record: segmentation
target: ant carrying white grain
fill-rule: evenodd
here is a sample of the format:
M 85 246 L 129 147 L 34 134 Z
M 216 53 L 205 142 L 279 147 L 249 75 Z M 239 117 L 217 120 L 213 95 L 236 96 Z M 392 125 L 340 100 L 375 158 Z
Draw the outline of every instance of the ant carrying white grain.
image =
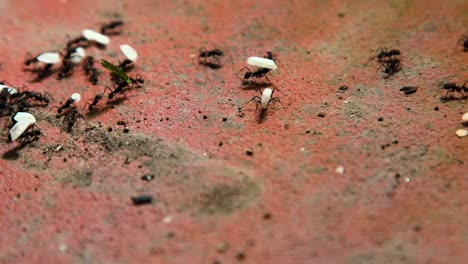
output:
M 86 53 L 83 47 L 78 47 L 70 53 L 69 58 L 70 56 L 70 61 L 75 64 L 79 64 L 86 55 Z
M 129 60 L 133 62 L 135 62 L 137 59 L 138 55 L 135 49 L 129 45 L 128 44 L 119 45 L 122 52 L 127 58 Z
M 45 52 L 33 57 L 28 52 L 27 58 L 24 63 L 27 67 L 28 66 L 31 64 L 35 64 L 39 62 L 41 62 L 47 64 L 56 64 L 60 62 L 60 54 L 57 52 Z
M 244 85 L 248 79 L 255 78 L 259 78 L 264 77 L 271 83 L 269 79 L 266 74 L 267 74 L 271 71 L 277 70 L 278 69 L 274 60 L 266 58 L 256 57 L 249 57 L 246 62 L 250 65 L 257 67 L 257 69 L 253 71 L 251 70 L 247 67 L 242 68 L 240 71 L 247 69 L 242 80 Z
M 250 101 L 255 101 L 256 103 L 256 111 L 258 110 L 258 106 L 260 106 L 262 112 L 266 111 L 270 103 L 276 104 L 274 103 L 279 102 L 284 108 L 284 105 L 283 105 L 278 97 L 273 97 L 274 92 L 277 90 L 280 91 L 276 88 L 274 88 L 268 87 L 270 88 L 265 88 L 262 92 L 259 88 L 258 90 L 260 94 L 260 96 L 254 96 L 248 103 L 252 102 Z
M 36 122 L 36 121 L 35 117 L 31 114 L 26 112 L 17 112 L 12 118 L 14 123 L 13 127 L 10 129 L 9 133 L 9 137 L 11 141 L 14 141 L 18 139 L 28 128 L 32 128 Z
M 136 50 L 134 48 L 127 44 L 122 44 L 124 45 L 120 45 L 120 49 L 125 56 L 127 58 L 123 61 L 118 63 L 120 64 L 117 67 L 126 72 L 130 71 L 135 65 L 134 63 L 137 59 L 138 58 L 138 54 Z
M 86 29 L 82 31 L 82 35 L 89 41 L 93 41 L 99 44 L 104 45 L 108 45 L 110 42 L 110 38 L 100 33 L 89 29 Z
M 278 69 L 276 64 L 274 60 L 266 58 L 258 57 L 249 57 L 247 60 L 247 64 L 261 68 L 266 68 L 272 70 L 276 70 Z
M 72 105 L 73 104 L 79 102 L 81 99 L 81 95 L 78 93 L 73 93 L 69 99 L 62 105 L 59 107 L 55 106 L 51 108 L 57 107 L 59 109 L 57 110 L 58 114 L 62 114 L 63 110 L 70 108 Z
M 0 94 L 5 93 L 9 95 L 17 94 L 18 93 L 17 89 L 14 88 L 6 85 L 5 86 L 3 82 L 0 82 Z

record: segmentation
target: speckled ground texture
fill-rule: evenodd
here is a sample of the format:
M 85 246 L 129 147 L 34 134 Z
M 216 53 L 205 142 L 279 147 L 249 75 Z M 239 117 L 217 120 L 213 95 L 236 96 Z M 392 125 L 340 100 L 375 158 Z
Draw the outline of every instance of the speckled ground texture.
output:
M 445 82 L 463 83 L 468 77 L 468 53 L 454 47 L 458 39 L 468 28 L 468 2 L 464 1 L 170 1 L 12 1 L 2 0 L 0 4 L 0 79 L 39 92 L 47 91 L 53 98 L 48 107 L 32 109 L 44 136 L 24 148 L 7 141 L 8 128 L 3 129 L 0 150 L 0 263 L 468 263 L 468 138 L 458 138 L 454 132 L 463 126 L 460 115 L 468 110 L 468 102 L 454 92 L 452 100 L 440 100 L 445 93 L 439 86 Z M 63 48 L 68 38 L 78 36 L 84 28 L 98 29 L 101 24 L 116 19 L 125 20 L 123 34 L 113 37 L 106 50 L 87 48 L 88 54 L 115 62 L 124 59 L 117 46 L 127 42 L 139 51 L 139 60 L 131 75 L 139 73 L 146 79 L 144 87 L 130 92 L 116 102 L 101 107 L 92 115 L 81 109 L 83 116 L 71 133 L 64 132 L 53 108 L 75 91 L 82 94 L 80 109 L 111 81 L 103 68 L 98 85 L 89 85 L 81 69 L 76 69 L 72 78 L 59 81 L 52 77 L 34 83 L 32 73 L 22 71 L 25 54 Z M 285 106 L 269 107 L 261 123 L 254 103 L 247 104 L 256 90 L 241 86 L 240 71 L 248 56 L 263 56 L 267 50 L 277 54 L 279 71 L 270 75 L 271 82 L 285 94 L 275 93 Z M 375 60 L 365 65 L 377 48 L 382 46 L 400 49 L 404 70 L 385 80 Z M 201 47 L 218 48 L 225 52 L 220 70 L 204 67 L 191 58 Z M 151 205 L 134 206 L 129 197 L 149 193 L 155 198 Z M 404 95 L 399 89 L 406 85 L 419 86 L 416 94 Z M 126 133 L 118 121 L 124 121 L 130 132 Z M 145 175 L 155 176 L 152 181 L 140 180 Z M 343 85 L 350 87 L 344 91 L 337 89 Z M 2 128 L 7 125 L 7 119 L 2 118 Z M 343 173 L 335 171 L 342 165 Z

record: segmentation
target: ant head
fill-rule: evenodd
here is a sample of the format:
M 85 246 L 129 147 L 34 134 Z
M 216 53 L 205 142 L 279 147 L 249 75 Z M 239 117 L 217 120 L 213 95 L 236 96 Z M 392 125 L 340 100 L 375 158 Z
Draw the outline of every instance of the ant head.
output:
M 246 73 L 245 71 L 244 79 L 248 79 L 252 77 L 252 73 L 248 71 Z

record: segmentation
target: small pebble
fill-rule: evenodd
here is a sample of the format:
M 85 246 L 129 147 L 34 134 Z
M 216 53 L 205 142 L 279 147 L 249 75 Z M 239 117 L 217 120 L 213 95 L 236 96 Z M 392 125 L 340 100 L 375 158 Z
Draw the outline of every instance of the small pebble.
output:
M 249 150 L 247 150 L 246 153 L 247 156 L 253 156 L 253 151 Z
M 173 219 L 172 216 L 165 216 L 163 219 L 163 223 L 167 224 L 171 223 Z
M 417 87 L 409 86 L 405 86 L 403 87 L 399 90 L 405 93 L 405 95 L 407 95 L 412 94 L 416 92 L 417 91 Z
M 344 167 L 342 166 L 338 166 L 340 167 L 337 167 L 335 171 L 337 172 L 335 173 L 342 174 L 343 174 L 344 170 Z
M 455 130 L 457 131 L 455 132 L 457 136 L 461 138 L 467 136 L 468 134 L 468 130 L 464 129 L 457 129 L 459 130 Z
M 344 85 L 342 86 L 340 86 L 339 89 L 340 90 L 344 91 L 348 89 L 348 86 Z
M 323 117 L 321 118 L 325 117 L 325 113 L 322 112 L 318 114 L 318 117 Z
M 150 181 L 154 179 L 154 175 L 145 175 L 140 178 L 140 179 L 146 181 Z
M 379 117 L 378 120 L 380 122 L 381 122 L 385 119 L 383 117 Z

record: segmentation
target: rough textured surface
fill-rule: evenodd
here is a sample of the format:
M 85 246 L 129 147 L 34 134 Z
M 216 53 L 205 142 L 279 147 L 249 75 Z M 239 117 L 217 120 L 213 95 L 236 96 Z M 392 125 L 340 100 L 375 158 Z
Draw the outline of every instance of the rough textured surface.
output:
M 123 60 L 118 45 L 129 42 L 140 54 L 132 74 L 139 73 L 147 80 L 143 88 L 128 93 L 126 97 L 85 116 L 71 133 L 65 132 L 50 107 L 34 110 L 44 137 L 21 149 L 18 143 L 0 142 L 0 263 L 237 263 L 465 263 L 468 258 L 468 140 L 455 136 L 454 131 L 462 127 L 460 115 L 468 110 L 466 100 L 441 100 L 440 83 L 448 81 L 462 83 L 468 79 L 468 53 L 455 48 L 456 41 L 466 31 L 468 23 L 468 3 L 464 1 L 248 1 L 70 1 L 59 1 L 0 1 L 0 22 L 3 30 L 0 39 L 0 77 L 12 84 L 38 91 L 48 91 L 53 97 L 52 105 L 58 105 L 74 92 L 82 93 L 81 107 L 110 82 L 107 73 L 103 73 L 97 86 L 87 83 L 82 71 L 77 69 L 72 78 L 57 81 L 53 77 L 31 84 L 32 73 L 22 71 L 22 61 L 27 52 L 35 53 L 63 48 L 67 34 L 74 38 L 85 28 L 98 29 L 101 23 L 120 17 L 126 22 L 123 35 L 112 36 L 107 50 L 87 49 L 92 55 L 114 61 Z M 261 123 L 253 103 L 246 104 L 256 90 L 241 88 L 240 71 L 248 56 L 263 56 L 268 49 L 278 55 L 279 71 L 268 77 L 285 95 L 277 93 L 285 107 L 269 108 Z M 373 51 L 382 46 L 402 50 L 403 71 L 384 80 L 375 61 L 366 64 Z M 216 70 L 199 65 L 189 57 L 201 47 L 220 48 L 227 55 L 221 58 L 223 67 Z M 138 194 L 152 194 L 156 200 L 150 205 L 133 206 L 130 197 Z M 417 92 L 408 96 L 398 90 L 404 86 L 418 86 Z M 117 122 L 126 121 L 129 134 Z M 151 181 L 140 180 L 144 175 L 154 175 Z

